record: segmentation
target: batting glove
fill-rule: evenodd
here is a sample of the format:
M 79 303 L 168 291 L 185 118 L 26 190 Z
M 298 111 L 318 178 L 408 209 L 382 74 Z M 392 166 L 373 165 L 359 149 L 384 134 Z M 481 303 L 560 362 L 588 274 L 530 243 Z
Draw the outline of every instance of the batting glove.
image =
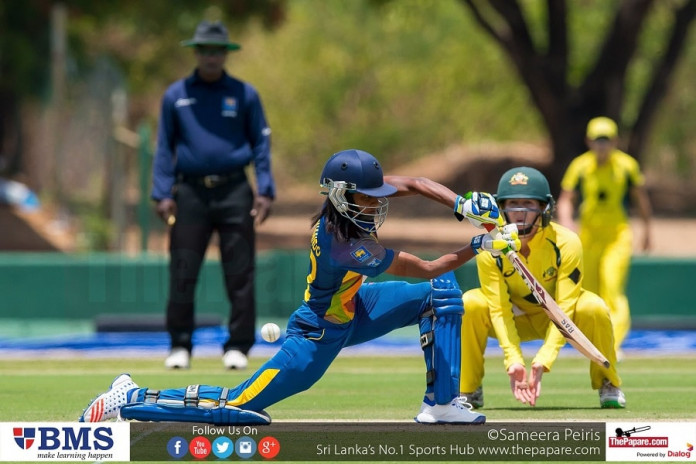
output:
M 455 202 L 454 213 L 458 220 L 462 221 L 465 216 L 473 226 L 479 228 L 483 228 L 485 224 L 491 224 L 497 227 L 503 226 L 504 222 L 502 215 L 493 196 L 484 192 L 468 192 L 465 197 L 458 196 Z
M 483 251 L 488 251 L 495 257 L 500 256 L 502 252 L 509 248 L 517 252 L 521 247 L 521 243 L 518 236 L 517 228 L 515 224 L 510 224 L 502 228 L 501 232 L 494 237 L 489 233 L 476 236 L 472 238 L 470 245 L 475 254 L 479 254 Z

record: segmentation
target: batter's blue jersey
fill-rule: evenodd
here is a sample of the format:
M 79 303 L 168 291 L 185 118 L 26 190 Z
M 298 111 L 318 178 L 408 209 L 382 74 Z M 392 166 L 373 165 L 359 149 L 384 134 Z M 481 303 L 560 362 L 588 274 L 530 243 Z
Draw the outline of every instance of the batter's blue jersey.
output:
M 322 216 L 315 225 L 311 239 L 310 262 L 304 299 L 304 304 L 320 319 L 335 323 L 344 323 L 352 320 L 355 314 L 354 297 L 362 284 L 365 277 L 374 277 L 384 272 L 392 263 L 394 256 L 394 250 L 384 248 L 373 234 L 366 233 L 361 237 L 347 241 L 338 241 L 335 235 L 326 230 L 325 218 Z

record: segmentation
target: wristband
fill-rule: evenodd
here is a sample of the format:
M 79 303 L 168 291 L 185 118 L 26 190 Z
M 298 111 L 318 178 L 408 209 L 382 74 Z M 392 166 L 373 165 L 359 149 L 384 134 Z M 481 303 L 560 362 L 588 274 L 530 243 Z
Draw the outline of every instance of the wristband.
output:
M 454 214 L 457 220 L 461 222 L 464 218 L 463 212 L 464 206 L 465 201 L 466 199 L 460 195 L 457 195 L 454 205 Z

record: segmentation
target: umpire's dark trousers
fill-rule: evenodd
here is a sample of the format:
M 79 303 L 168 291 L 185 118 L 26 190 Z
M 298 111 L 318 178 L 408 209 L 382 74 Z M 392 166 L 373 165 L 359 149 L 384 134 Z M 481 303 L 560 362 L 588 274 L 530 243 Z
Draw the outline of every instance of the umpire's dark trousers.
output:
M 236 348 L 246 354 L 255 341 L 255 302 L 254 287 L 255 265 L 255 234 L 253 222 L 250 212 L 253 206 L 253 192 L 244 174 L 241 170 L 238 175 L 228 176 L 225 181 L 213 185 L 202 178 L 181 178 L 176 187 L 174 196 L 177 206 L 176 222 L 170 231 L 170 282 L 166 321 L 172 348 L 182 347 L 192 351 L 192 336 L 194 328 L 194 303 L 196 286 L 202 263 L 213 231 L 219 233 L 220 255 L 227 295 L 231 304 L 228 324 L 229 338 L 223 347 L 224 351 Z

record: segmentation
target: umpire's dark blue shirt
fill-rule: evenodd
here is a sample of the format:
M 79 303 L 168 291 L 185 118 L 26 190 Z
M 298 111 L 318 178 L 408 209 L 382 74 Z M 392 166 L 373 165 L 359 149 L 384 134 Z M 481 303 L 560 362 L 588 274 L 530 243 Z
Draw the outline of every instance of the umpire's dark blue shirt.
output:
M 209 83 L 200 79 L 196 71 L 192 75 L 171 85 L 163 95 L 153 173 L 153 184 L 152 199 L 172 198 L 172 189 L 177 175 L 202 176 L 214 174 L 221 175 L 242 169 L 250 163 L 254 163 L 258 195 L 275 198 L 275 187 L 271 172 L 270 147 L 270 132 L 259 96 L 251 85 L 234 78 L 225 73 L 219 81 Z

